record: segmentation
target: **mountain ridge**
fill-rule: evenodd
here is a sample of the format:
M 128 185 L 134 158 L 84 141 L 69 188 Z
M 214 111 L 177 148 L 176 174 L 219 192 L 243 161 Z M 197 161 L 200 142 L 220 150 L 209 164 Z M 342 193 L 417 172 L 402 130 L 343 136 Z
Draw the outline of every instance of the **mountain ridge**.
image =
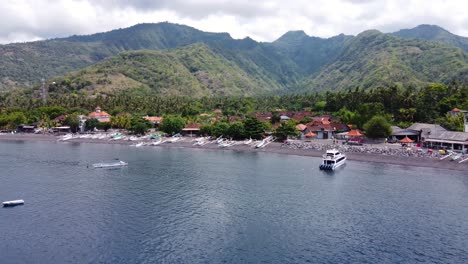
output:
M 393 35 L 404 38 L 411 38 L 422 39 L 430 41 L 433 41 L 461 48 L 464 52 L 468 52 L 468 37 L 459 36 L 454 34 L 443 28 L 436 25 L 423 24 L 414 28 L 408 29 L 403 29 L 392 33 Z
M 376 30 L 367 30 L 354 37 L 342 34 L 328 38 L 311 37 L 301 30 L 287 32 L 273 42 L 257 42 L 249 37 L 242 39 L 234 39 L 227 33 L 218 33 L 204 32 L 188 26 L 164 22 L 138 24 L 128 28 L 112 30 L 107 32 L 27 43 L 0 45 L 0 90 L 19 86 L 30 87 L 37 85 L 41 78 L 51 78 L 55 76 L 65 76 L 70 72 L 85 68 L 100 62 L 107 58 L 113 58 L 123 52 L 139 50 L 158 50 L 170 53 L 172 49 L 177 49 L 201 43 L 217 56 L 205 56 L 215 63 L 226 60 L 235 66 L 222 69 L 232 71 L 233 76 L 240 76 L 240 71 L 259 92 L 270 91 L 277 93 L 296 93 L 327 90 L 331 87 L 336 90 L 347 89 L 354 86 L 369 88 L 395 83 L 420 86 L 430 82 L 447 82 L 455 79 L 465 82 L 468 78 L 466 53 L 436 39 L 428 40 L 419 39 L 416 31 L 406 31 L 404 38 L 391 34 L 382 33 Z M 226 95 L 240 93 L 236 90 L 232 93 L 224 91 Z M 220 73 L 210 72 L 212 78 Z M 245 88 L 249 94 L 256 91 Z M 407 59 L 400 55 L 411 54 Z M 140 83 L 146 80 L 135 80 Z M 439 31 L 444 29 L 434 28 Z

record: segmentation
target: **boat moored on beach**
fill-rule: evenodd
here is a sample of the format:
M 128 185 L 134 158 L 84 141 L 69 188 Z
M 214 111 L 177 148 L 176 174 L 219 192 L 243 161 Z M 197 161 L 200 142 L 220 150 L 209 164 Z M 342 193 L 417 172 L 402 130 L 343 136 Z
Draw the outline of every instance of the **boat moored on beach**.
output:
M 3 205 L 3 207 L 9 207 L 13 206 L 22 205 L 24 204 L 24 200 L 12 200 L 10 201 L 6 201 L 2 203 Z
M 331 149 L 326 151 L 326 154 L 323 155 L 323 159 L 322 162 L 319 167 L 322 170 L 334 170 L 344 164 L 346 160 L 346 157 L 347 156 L 335 149 Z

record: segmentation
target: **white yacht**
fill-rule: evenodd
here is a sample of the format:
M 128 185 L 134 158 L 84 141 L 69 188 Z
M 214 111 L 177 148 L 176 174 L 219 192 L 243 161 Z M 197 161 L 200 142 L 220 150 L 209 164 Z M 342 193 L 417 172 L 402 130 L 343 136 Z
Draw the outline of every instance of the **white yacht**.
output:
M 323 155 L 323 160 L 319 167 L 322 170 L 334 170 L 344 164 L 346 160 L 346 156 L 342 153 L 335 149 L 330 149 L 332 150 L 327 150 L 325 155 Z

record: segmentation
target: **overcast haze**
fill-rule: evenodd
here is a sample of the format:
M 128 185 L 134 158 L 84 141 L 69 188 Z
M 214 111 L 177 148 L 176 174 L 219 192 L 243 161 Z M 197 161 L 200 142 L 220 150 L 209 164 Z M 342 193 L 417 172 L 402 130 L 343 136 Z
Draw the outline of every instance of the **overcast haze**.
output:
M 468 0 L 439 0 L 435 1 L 411 0 L 295 0 L 282 1 L 278 0 L 265 1 L 243 0 L 161 0 L 157 1 L 143 0 L 2 0 L 0 7 L 0 43 L 19 42 L 69 36 L 75 34 L 89 34 L 127 27 L 140 23 L 157 22 L 165 21 L 188 25 L 204 31 L 215 32 L 229 32 L 233 38 L 243 38 L 247 36 L 259 41 L 273 41 L 289 30 L 303 30 L 310 36 L 329 37 L 342 33 L 354 35 L 368 29 L 377 29 L 383 32 L 391 32 L 406 28 L 412 28 L 420 24 L 433 24 L 438 25 L 457 35 L 468 36 Z

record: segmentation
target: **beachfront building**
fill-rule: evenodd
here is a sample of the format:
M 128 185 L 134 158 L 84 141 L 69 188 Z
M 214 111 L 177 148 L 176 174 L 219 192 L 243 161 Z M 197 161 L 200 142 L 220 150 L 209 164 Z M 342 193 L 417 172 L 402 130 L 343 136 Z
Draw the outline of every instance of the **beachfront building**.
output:
M 295 126 L 296 130 L 300 132 L 299 138 L 302 139 L 304 138 L 306 133 L 307 133 L 307 126 L 303 124 L 299 124 Z
M 397 142 L 405 138 L 409 138 L 415 142 L 419 142 L 421 138 L 421 130 L 409 129 L 410 128 L 404 129 L 403 129 L 397 126 L 391 126 L 392 132 L 392 133 L 389 137 L 390 142 Z
M 89 119 L 94 118 L 98 120 L 100 122 L 110 122 L 111 115 L 104 111 L 103 112 L 99 106 L 98 105 L 95 109 L 95 111 L 89 114 L 88 117 Z
M 16 132 L 21 133 L 34 133 L 36 131 L 37 127 L 37 125 L 34 125 L 22 124 L 18 126 L 17 127 Z
M 419 136 L 416 140 L 416 142 L 423 141 L 427 138 L 432 134 L 440 132 L 447 131 L 447 130 L 439 125 L 435 124 L 419 123 L 414 123 L 414 124 L 407 128 L 406 130 L 411 131 L 418 131 L 420 132 Z
M 186 136 L 198 136 L 200 133 L 200 129 L 201 125 L 198 123 L 191 123 L 193 124 L 189 124 L 184 127 L 181 132 L 181 135 Z
M 329 121 L 331 119 L 326 119 L 322 118 L 318 120 L 314 118 L 315 119 L 307 124 L 306 123 L 307 129 L 305 133 L 311 132 L 315 134 L 316 134 L 318 139 L 331 139 L 335 138 L 338 133 L 346 132 L 350 130 L 350 129 L 346 124 L 340 123 L 333 123 Z
M 447 149 L 461 152 L 468 153 L 468 132 L 442 131 L 436 131 L 431 133 L 425 138 L 424 137 L 423 147 L 434 149 Z

